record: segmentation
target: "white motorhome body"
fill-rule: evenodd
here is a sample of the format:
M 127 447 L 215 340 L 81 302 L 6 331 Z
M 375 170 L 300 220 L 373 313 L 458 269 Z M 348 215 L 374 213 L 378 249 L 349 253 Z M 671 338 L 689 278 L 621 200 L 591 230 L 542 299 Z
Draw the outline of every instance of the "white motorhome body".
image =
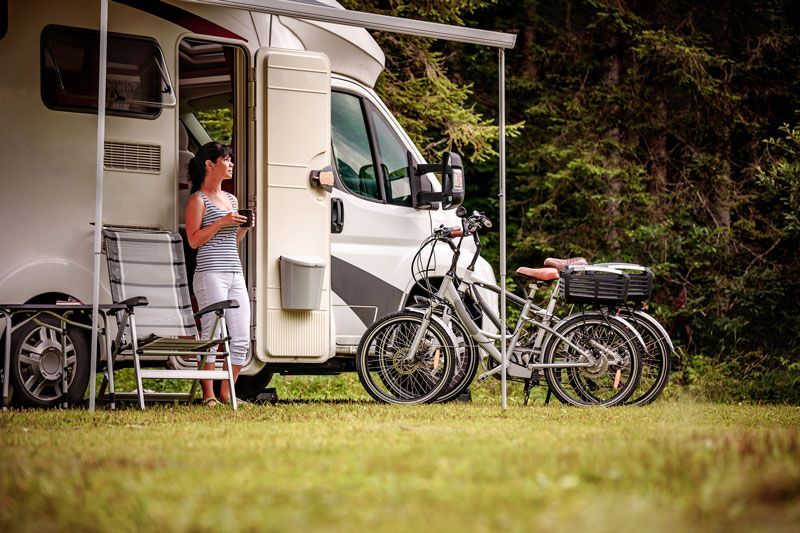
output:
M 324 363 L 338 354 L 351 354 L 365 328 L 379 316 L 404 306 L 414 289 L 410 263 L 419 243 L 435 226 L 457 224 L 451 211 L 411 208 L 407 183 L 395 179 L 407 150 L 420 163 L 423 157 L 372 89 L 383 67 L 384 55 L 365 29 L 177 0 L 117 0 L 110 3 L 103 225 L 180 230 L 187 186 L 183 170 L 192 151 L 211 138 L 198 116 L 204 112 L 229 109 L 237 168 L 234 192 L 242 203 L 257 210 L 257 228 L 241 250 L 254 310 L 254 348 L 243 375 L 256 374 L 264 365 Z M 5 2 L 7 27 L 0 39 L 5 74 L 0 79 L 0 116 L 5 126 L 0 152 L 5 164 L 0 177 L 0 210 L 6 223 L 0 235 L 0 302 L 39 303 L 68 299 L 91 301 L 97 62 L 91 62 L 97 37 L 97 1 L 91 0 L 25 2 L 12 0 Z M 326 268 L 319 307 L 305 314 L 281 310 L 279 256 L 322 258 Z M 329 164 L 336 170 L 336 186 L 331 194 L 309 183 L 308 174 Z M 482 259 L 477 266 L 480 276 L 493 280 L 492 268 Z M 442 275 L 449 261 L 439 259 L 435 275 Z M 101 299 L 111 300 L 104 275 Z M 440 183 L 430 174 L 430 188 L 437 190 Z M 334 234 L 331 230 L 331 196 L 334 206 Z M 335 1 L 310 2 L 339 7 Z

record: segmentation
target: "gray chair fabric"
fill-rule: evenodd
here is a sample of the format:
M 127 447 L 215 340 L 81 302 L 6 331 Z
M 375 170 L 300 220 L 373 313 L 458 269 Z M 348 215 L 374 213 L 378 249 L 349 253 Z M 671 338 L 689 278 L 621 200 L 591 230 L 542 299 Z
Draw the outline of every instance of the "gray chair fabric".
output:
M 140 232 L 111 230 L 105 229 L 104 234 L 111 290 L 113 302 L 121 302 L 133 297 L 142 296 L 148 298 L 148 305 L 136 311 L 137 332 L 141 338 L 148 334 L 174 337 L 198 335 L 193 313 L 184 259 L 182 239 L 178 234 L 167 232 Z

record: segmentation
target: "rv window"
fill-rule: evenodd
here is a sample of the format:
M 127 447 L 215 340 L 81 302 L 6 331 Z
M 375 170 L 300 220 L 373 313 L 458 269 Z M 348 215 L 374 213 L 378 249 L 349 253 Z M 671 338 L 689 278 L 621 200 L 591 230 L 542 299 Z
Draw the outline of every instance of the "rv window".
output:
M 383 200 L 378 182 L 371 150 L 369 136 L 365 121 L 360 99 L 352 95 L 338 92 L 333 92 L 331 96 L 332 138 L 333 148 L 339 176 L 346 187 L 354 194 L 372 199 Z
M 369 114 L 375 134 L 377 147 L 377 152 L 384 174 L 387 201 L 392 204 L 410 206 L 412 205 L 410 178 L 407 174 L 407 148 L 400 140 L 383 115 L 372 105 L 368 104 Z
M 107 55 L 106 106 L 108 114 L 152 118 L 159 116 L 162 107 L 175 105 L 175 98 L 161 51 L 156 42 L 149 39 L 109 33 Z M 83 112 L 96 112 L 99 59 L 99 31 L 53 26 L 43 29 L 41 57 L 42 83 L 41 92 L 43 101 L 49 108 Z
M 0 40 L 6 35 L 8 27 L 8 0 L 0 0 Z

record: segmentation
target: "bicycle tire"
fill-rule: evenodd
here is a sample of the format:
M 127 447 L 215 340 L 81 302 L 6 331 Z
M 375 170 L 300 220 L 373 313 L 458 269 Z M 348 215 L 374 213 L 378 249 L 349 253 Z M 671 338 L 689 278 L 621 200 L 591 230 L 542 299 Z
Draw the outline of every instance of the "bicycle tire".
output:
M 638 340 L 627 328 L 617 324 L 618 318 L 579 313 L 566 318 L 559 322 L 554 331 L 599 358 L 598 364 L 593 367 L 545 368 L 544 373 L 547 384 L 557 399 L 563 403 L 576 406 L 611 406 L 620 405 L 634 393 L 639 382 L 641 367 Z M 551 334 L 547 339 L 543 353 L 543 362 L 553 364 L 562 361 L 566 363 L 581 362 L 582 356 L 558 336 Z M 622 358 L 623 365 L 611 365 L 602 354 L 609 351 Z M 608 396 L 600 397 L 603 391 L 608 392 Z
M 408 359 L 408 348 L 421 324 L 423 317 L 418 314 L 400 311 L 383 317 L 368 328 L 360 341 L 356 357 L 356 371 L 365 390 L 377 401 L 393 404 L 414 404 L 434 402 L 451 381 L 455 368 L 456 350 L 450 334 L 435 321 L 431 321 L 420 346 L 412 359 Z
M 645 350 L 642 355 L 642 369 L 639 387 L 629 399 L 625 401 L 625 405 L 645 405 L 651 403 L 659 397 L 668 384 L 671 370 L 671 344 L 668 340 L 667 333 L 659 325 L 653 324 L 654 318 L 639 310 L 620 309 L 620 316 L 626 319 L 631 325 L 635 327 L 642 337 L 645 343 Z
M 456 362 L 453 375 L 449 384 L 435 401 L 438 403 L 444 403 L 453 400 L 463 393 L 471 384 L 477 372 L 480 361 L 480 356 L 478 348 L 473 341 L 460 321 L 456 317 L 451 317 L 450 325 L 457 342 L 457 351 Z

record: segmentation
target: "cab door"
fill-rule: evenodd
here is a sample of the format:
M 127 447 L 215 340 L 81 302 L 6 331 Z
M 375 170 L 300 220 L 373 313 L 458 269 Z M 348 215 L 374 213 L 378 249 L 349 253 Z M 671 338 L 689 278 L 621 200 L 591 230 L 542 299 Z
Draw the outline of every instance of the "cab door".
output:
M 403 306 L 406 292 L 412 284 L 411 263 L 420 243 L 431 231 L 430 211 L 412 208 L 410 181 L 407 175 L 407 152 L 411 146 L 403 140 L 399 126 L 381 103 L 356 87 L 337 87 L 332 93 L 332 113 L 331 122 L 334 160 L 337 172 L 337 186 L 333 193 L 335 206 L 334 217 L 342 216 L 341 224 L 333 223 L 332 264 L 332 286 L 336 328 L 336 342 L 342 351 L 357 345 L 366 328 L 378 318 Z
M 330 257 L 330 194 L 310 180 L 310 173 L 330 165 L 330 66 L 327 57 L 322 53 L 264 48 L 256 53 L 256 246 L 256 357 L 266 362 L 327 360 L 331 352 Z M 318 304 L 312 293 L 313 305 L 297 307 L 296 299 L 308 299 L 308 277 L 318 273 L 322 275 Z M 288 269 L 281 270 L 281 261 L 288 265 Z

